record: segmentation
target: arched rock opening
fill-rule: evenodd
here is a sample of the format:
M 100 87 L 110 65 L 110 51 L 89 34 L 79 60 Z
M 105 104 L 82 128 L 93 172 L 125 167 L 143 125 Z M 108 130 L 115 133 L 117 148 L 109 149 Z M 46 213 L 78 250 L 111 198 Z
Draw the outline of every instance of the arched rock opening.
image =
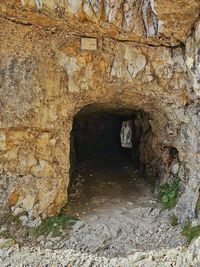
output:
M 158 172 L 156 163 L 159 160 L 153 150 L 153 135 L 152 128 L 150 123 L 151 119 L 150 114 L 142 110 L 114 106 L 107 104 L 92 104 L 84 107 L 74 116 L 71 134 L 70 148 L 70 182 L 68 190 L 69 194 L 69 203 L 71 203 L 71 198 L 78 203 L 77 198 L 79 198 L 80 202 L 85 201 L 89 205 L 94 198 L 102 203 L 103 199 L 107 202 L 109 198 L 114 198 L 129 201 L 135 200 L 135 195 L 139 196 L 146 197 L 146 202 L 152 197 L 152 190 L 151 183 L 157 181 L 158 177 Z M 123 122 L 130 122 L 131 134 L 131 148 L 123 147 L 121 138 L 123 133 L 122 127 Z M 104 193 L 98 191 L 97 187 L 101 187 L 108 192 Z M 133 186 L 133 181 L 139 179 Z M 103 184 L 107 186 L 107 189 L 102 187 Z M 148 203 L 144 203 L 140 205 L 150 205 Z M 111 193 L 108 198 L 107 194 Z M 137 201 L 136 205 L 139 205 Z
M 106 154 L 108 155 L 122 157 L 126 158 L 131 161 L 135 168 L 139 169 L 143 174 L 147 174 L 150 169 L 150 163 L 154 161 L 154 156 L 152 152 L 152 131 L 150 123 L 150 115 L 147 113 L 141 110 L 111 107 L 109 105 L 93 104 L 84 107 L 74 116 L 71 134 L 71 152 L 70 150 L 71 172 L 76 165 L 83 161 L 85 161 L 98 155 Z M 131 148 L 123 148 L 123 147 L 120 141 L 120 137 L 123 121 L 130 121 L 132 126 Z

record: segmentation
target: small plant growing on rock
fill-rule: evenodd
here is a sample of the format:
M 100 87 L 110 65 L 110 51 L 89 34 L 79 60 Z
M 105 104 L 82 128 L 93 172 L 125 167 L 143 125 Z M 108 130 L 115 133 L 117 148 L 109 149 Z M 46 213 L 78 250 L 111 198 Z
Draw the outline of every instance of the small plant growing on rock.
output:
M 199 198 L 196 205 L 196 210 L 197 214 L 200 214 L 200 198 Z
M 178 217 L 176 215 L 172 215 L 174 216 L 171 216 L 170 221 L 171 226 L 175 227 L 176 226 L 179 224 Z
M 45 219 L 41 221 L 43 222 L 38 226 L 31 229 L 31 234 L 36 237 L 42 235 L 46 236 L 52 233 L 52 238 L 61 234 L 63 230 L 65 230 L 72 226 L 72 225 L 76 223 L 77 220 L 79 220 L 78 217 L 67 215 L 57 215 L 59 216 L 49 217 Z
M 6 239 L 11 238 L 11 233 L 6 229 L 0 232 L 0 238 L 2 238 Z
M 168 209 L 173 208 L 176 204 L 178 199 L 178 195 L 180 187 L 180 180 L 181 179 L 177 178 L 170 183 L 166 183 L 160 186 L 157 190 L 158 199 L 163 203 L 164 207 Z
M 195 239 L 200 236 L 200 225 L 192 226 L 192 225 L 191 221 L 188 221 L 184 226 L 182 230 L 183 237 L 184 235 L 189 243 L 190 242 L 194 239 Z

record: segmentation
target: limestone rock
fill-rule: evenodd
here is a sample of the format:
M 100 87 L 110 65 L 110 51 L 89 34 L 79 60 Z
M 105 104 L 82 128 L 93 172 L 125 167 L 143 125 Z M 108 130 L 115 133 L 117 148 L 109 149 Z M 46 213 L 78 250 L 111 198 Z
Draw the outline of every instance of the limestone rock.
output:
M 111 72 L 111 76 L 115 77 L 119 79 L 123 79 L 128 82 L 132 82 L 133 80 L 137 75 L 139 73 L 143 70 L 146 64 L 146 59 L 139 49 L 125 45 L 121 44 L 116 47 L 114 60 L 113 63 Z
M 192 36 L 189 37 L 186 44 L 186 62 L 189 75 L 190 75 L 193 87 L 194 90 L 198 98 L 200 97 L 200 22 L 198 22 L 196 26 L 196 29 Z
M 100 257 L 86 253 L 82 254 L 71 249 L 69 250 L 63 249 L 59 250 L 47 249 L 40 249 L 37 247 L 33 248 L 27 247 L 18 248 L 13 246 L 13 250 L 10 251 L 6 249 L 2 250 L 2 254 L 0 258 L 0 263 L 5 265 L 9 265 L 12 267 L 20 265 L 23 260 L 23 264 L 30 265 L 48 265 L 55 266 L 59 264 L 66 265 L 84 266 L 85 267 L 90 266 L 91 264 L 99 266 L 106 266 L 110 267 L 119 266 L 147 267 L 152 266 L 172 266 L 179 267 L 198 266 L 200 260 L 199 255 L 199 239 L 198 239 L 190 245 L 188 249 L 183 247 L 179 247 L 174 249 L 162 250 L 143 252 L 136 252 L 126 258 L 122 257 L 109 258 L 105 257 Z
M 14 239 L 8 238 L 10 239 L 0 239 L 0 249 L 1 249 L 12 246 L 13 245 L 16 243 Z
M 145 132 L 141 146 L 141 160 L 149 173 L 163 181 L 170 180 L 173 171 L 180 178 L 182 191 L 176 209 L 181 221 L 195 217 L 196 202 L 199 196 L 200 181 L 199 160 L 199 81 L 200 77 L 199 66 L 199 52 L 200 28 L 198 20 L 200 0 L 191 0 L 189 5 L 187 0 L 172 1 L 168 0 L 122 1 L 107 0 L 102 2 L 97 0 L 73 1 L 34 0 L 28 1 L 2 0 L 0 4 L 0 33 L 1 43 L 0 52 L 1 56 L 0 67 L 1 71 L 0 84 L 0 202 L 1 206 L 9 205 L 15 215 L 26 212 L 30 218 L 57 214 L 66 203 L 70 164 L 70 135 L 74 116 L 84 107 L 90 104 L 101 104 L 107 109 L 127 109 L 142 110 L 147 113 L 151 131 L 142 123 L 148 120 L 142 116 L 139 120 Z M 93 51 L 83 50 L 80 45 L 82 37 L 92 37 L 97 41 L 97 49 Z M 173 167 L 178 157 L 180 169 Z M 166 160 L 164 150 L 168 151 Z
M 135 39 L 139 40 L 142 38 L 148 42 L 150 37 L 152 38 L 151 42 L 155 42 L 154 38 L 159 36 L 158 42 L 163 42 L 167 44 L 173 43 L 174 45 L 181 42 L 185 42 L 188 33 L 192 28 L 193 24 L 198 19 L 200 4 L 198 0 L 192 0 L 189 6 L 186 0 L 182 0 L 177 2 L 172 2 L 168 0 L 164 0 L 160 1 L 156 0 L 135 1 L 125 0 L 126 1 L 119 0 L 115 1 L 111 0 L 102 1 L 96 0 L 86 0 L 82 1 L 78 0 L 64 0 L 60 1 L 48 0 L 26 0 L 16 1 L 12 0 L 6 1 L 4 0 L 2 4 L 7 6 L 12 5 L 18 7 L 24 7 L 29 9 L 33 12 L 43 12 L 63 19 L 67 18 L 78 20 L 78 24 L 81 29 L 81 21 L 92 22 L 94 27 L 101 31 L 98 27 L 106 24 L 107 32 L 110 35 L 128 36 Z M 3 9 L 4 13 L 8 11 L 5 6 Z M 37 22 L 39 17 L 37 15 Z

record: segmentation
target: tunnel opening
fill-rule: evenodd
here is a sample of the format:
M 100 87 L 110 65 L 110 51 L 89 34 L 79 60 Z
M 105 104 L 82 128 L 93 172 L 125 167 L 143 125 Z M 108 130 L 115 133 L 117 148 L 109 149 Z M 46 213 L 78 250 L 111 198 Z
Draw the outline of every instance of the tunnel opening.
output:
M 124 158 L 126 160 L 131 161 L 135 168 L 136 168 L 142 172 L 142 174 L 146 175 L 147 156 L 150 156 L 152 133 L 149 114 L 141 110 L 128 109 L 122 108 L 112 108 L 102 105 L 88 105 L 80 110 L 73 120 L 73 123 L 70 140 L 70 165 L 71 169 L 70 172 L 73 172 L 77 165 L 100 155 L 105 156 Z M 123 145 L 123 138 L 126 139 L 126 131 L 123 130 L 128 122 L 129 129 L 131 128 L 130 136 L 131 144 L 130 146 Z
M 69 196 L 69 208 L 71 203 L 72 210 L 79 214 L 80 210 L 84 212 L 85 208 L 93 210 L 98 207 L 107 206 L 108 200 L 111 206 L 117 203 L 130 203 L 138 205 L 149 205 L 149 200 L 153 198 L 149 172 L 151 163 L 154 159 L 154 155 L 151 148 L 152 142 L 152 130 L 150 124 L 150 115 L 141 110 L 118 108 L 102 105 L 90 105 L 81 109 L 74 118 L 70 142 L 71 146 L 70 153 L 70 182 L 68 190 Z
M 77 164 L 84 161 L 99 155 L 112 155 L 125 157 L 129 158 L 131 155 L 131 150 L 123 148 L 120 143 L 120 135 L 122 124 L 124 118 L 114 113 L 103 113 L 80 114 L 74 119 L 74 124 L 72 133 L 74 142 L 75 156 L 75 164 Z M 133 118 L 130 116 L 126 118 L 130 120 Z

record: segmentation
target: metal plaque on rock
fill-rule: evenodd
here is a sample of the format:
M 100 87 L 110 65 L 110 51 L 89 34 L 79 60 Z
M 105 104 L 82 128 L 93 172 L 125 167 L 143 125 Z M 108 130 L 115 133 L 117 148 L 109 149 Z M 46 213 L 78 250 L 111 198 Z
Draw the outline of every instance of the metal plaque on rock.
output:
M 90 50 L 94 51 L 97 50 L 97 40 L 96 38 L 82 37 L 81 40 L 81 49 L 84 50 Z

